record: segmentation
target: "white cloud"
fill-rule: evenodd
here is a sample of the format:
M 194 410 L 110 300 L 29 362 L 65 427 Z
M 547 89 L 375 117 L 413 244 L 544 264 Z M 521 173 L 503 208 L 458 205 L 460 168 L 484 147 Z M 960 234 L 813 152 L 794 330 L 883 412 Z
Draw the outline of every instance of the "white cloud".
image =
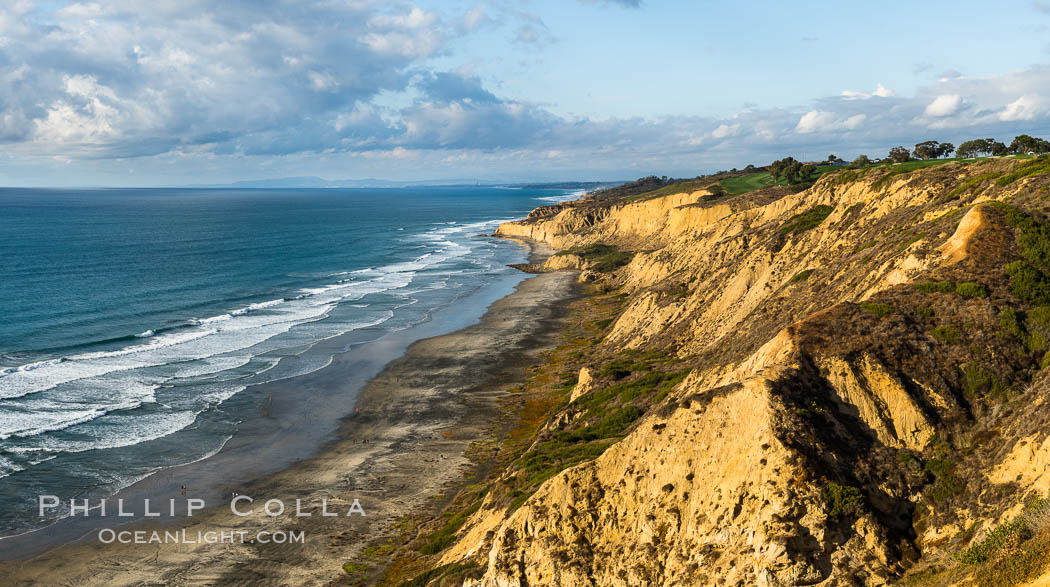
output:
M 722 124 L 712 131 L 711 136 L 718 139 L 729 137 L 737 134 L 740 128 L 739 124 L 728 125 L 726 124 Z
M 890 97 L 895 95 L 895 91 L 886 87 L 879 83 L 873 93 L 874 96 L 883 97 Z
M 856 99 L 865 100 L 874 97 L 890 97 L 895 95 L 895 91 L 886 87 L 882 84 L 878 83 L 876 88 L 872 93 L 868 93 L 851 90 L 844 90 L 841 92 L 841 96 L 846 99 Z
M 795 128 L 797 132 L 804 134 L 819 132 L 826 132 L 842 130 L 853 130 L 860 126 L 868 116 L 864 114 L 858 114 L 846 117 L 841 117 L 835 113 L 817 110 L 811 110 L 800 118 Z
M 1037 94 L 1027 94 L 1020 97 L 1016 100 L 1008 104 L 1004 110 L 999 115 L 999 120 L 1004 121 L 1011 121 L 1032 120 L 1041 115 L 1045 115 L 1047 110 L 1047 101 Z
M 926 116 L 935 117 L 942 117 L 954 114 L 958 109 L 962 102 L 962 97 L 957 94 L 944 94 L 936 97 L 931 103 L 927 105 L 924 111 Z

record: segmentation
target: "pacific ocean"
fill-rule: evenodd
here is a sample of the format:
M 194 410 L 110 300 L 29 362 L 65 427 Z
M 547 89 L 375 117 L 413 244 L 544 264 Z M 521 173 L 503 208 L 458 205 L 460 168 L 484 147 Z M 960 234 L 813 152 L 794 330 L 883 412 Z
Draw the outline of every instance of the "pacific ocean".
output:
M 518 279 L 507 264 L 524 261 L 525 252 L 517 243 L 486 237 L 502 221 L 519 218 L 545 202 L 573 199 L 567 190 L 478 187 L 435 187 L 388 189 L 2 189 L 0 197 L 0 537 L 51 523 L 35 516 L 36 495 L 62 492 L 64 498 L 102 498 L 159 471 L 208 457 L 234 438 L 246 420 L 262 416 L 235 399 L 254 385 L 288 379 L 324 368 L 336 352 L 379 340 L 429 320 L 436 311 L 449 308 L 497 281 Z

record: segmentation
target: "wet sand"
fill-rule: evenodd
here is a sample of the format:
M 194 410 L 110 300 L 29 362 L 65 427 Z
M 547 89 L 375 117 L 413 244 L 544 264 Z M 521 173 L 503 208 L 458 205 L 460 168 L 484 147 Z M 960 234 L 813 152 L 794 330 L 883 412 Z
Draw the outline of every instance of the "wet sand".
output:
M 434 508 L 438 497 L 462 481 L 463 473 L 475 467 L 464 453 L 472 442 L 489 440 L 506 391 L 523 378 L 524 367 L 539 362 L 539 354 L 556 343 L 564 303 L 578 295 L 574 272 L 539 274 L 520 283 L 512 294 L 493 303 L 478 323 L 453 333 L 422 340 L 411 345 L 402 357 L 393 361 L 360 392 L 355 410 L 342 421 L 336 440 L 288 468 L 236 488 L 256 501 L 239 503 L 240 510 L 255 509 L 251 516 L 235 516 L 228 505 L 232 492 L 224 497 L 225 504 L 199 511 L 191 518 L 106 526 L 118 531 L 145 531 L 140 536 L 148 542 L 153 531 L 178 533 L 189 541 L 225 532 L 234 539 L 225 543 L 186 543 L 102 544 L 97 532 L 24 561 L 0 562 L 0 576 L 5 584 L 34 585 L 142 585 L 235 584 L 251 585 L 326 584 L 343 578 L 342 564 L 357 557 L 361 549 L 377 539 L 397 532 L 393 525 L 403 515 Z M 251 541 L 263 531 L 274 537 L 302 532 L 304 543 L 279 544 Z M 280 500 L 286 509 L 282 515 L 266 516 L 261 509 L 268 499 Z M 342 374 L 337 356 L 332 365 L 312 375 L 338 379 Z M 544 245 L 533 244 L 532 263 L 551 253 Z M 366 515 L 349 514 L 356 499 Z M 295 516 L 297 499 L 301 512 L 312 516 Z M 327 505 L 328 516 L 322 516 L 322 499 Z M 297 385 L 295 378 L 282 383 Z

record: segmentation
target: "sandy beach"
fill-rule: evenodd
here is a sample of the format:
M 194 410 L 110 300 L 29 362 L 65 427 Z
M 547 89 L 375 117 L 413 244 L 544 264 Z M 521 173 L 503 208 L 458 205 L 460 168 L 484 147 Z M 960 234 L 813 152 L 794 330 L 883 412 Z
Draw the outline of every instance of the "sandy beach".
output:
M 222 506 L 210 505 L 190 518 L 109 526 L 116 531 L 142 531 L 143 543 L 102 543 L 96 530 L 78 541 L 54 548 L 30 559 L 0 563 L 0 571 L 7 584 L 48 585 L 328 584 L 344 577 L 341 566 L 368 545 L 397 531 L 393 523 L 408 513 L 437 511 L 468 471 L 478 466 L 464 455 L 472 443 L 490 439 L 507 389 L 522 378 L 524 367 L 539 361 L 539 354 L 554 344 L 565 302 L 577 295 L 574 272 L 539 274 L 520 283 L 514 293 L 493 303 L 478 323 L 458 331 L 413 343 L 402 357 L 393 361 L 361 391 L 355 410 L 342 421 L 337 437 L 311 456 L 278 473 L 238 486 L 238 494 L 254 498 L 254 503 L 239 502 L 240 511 L 255 510 L 250 516 L 233 515 L 229 506 L 231 491 Z M 265 515 L 262 506 L 269 499 L 281 500 L 286 510 L 280 516 Z M 551 251 L 533 242 L 530 262 L 541 261 Z M 302 533 L 303 543 L 276 544 L 272 542 Z M 179 543 L 165 543 L 164 531 L 184 537 Z M 221 537 L 223 532 L 235 538 L 211 544 L 207 536 Z M 337 372 L 339 357 L 326 370 Z M 162 543 L 150 540 L 156 530 Z M 270 543 L 255 539 L 265 535 Z

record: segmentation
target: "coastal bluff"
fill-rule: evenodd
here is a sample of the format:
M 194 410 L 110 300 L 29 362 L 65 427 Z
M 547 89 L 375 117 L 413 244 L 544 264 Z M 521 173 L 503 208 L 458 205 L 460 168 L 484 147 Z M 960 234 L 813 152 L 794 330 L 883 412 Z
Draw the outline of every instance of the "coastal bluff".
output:
M 1050 383 L 1046 375 L 1050 335 L 1050 179 L 1023 161 L 993 159 L 974 163 L 951 163 L 909 172 L 880 168 L 831 172 L 806 189 L 774 187 L 732 196 L 710 188 L 607 201 L 585 200 L 539 209 L 523 221 L 501 224 L 497 235 L 543 241 L 559 252 L 546 260 L 544 271 L 576 270 L 597 296 L 615 300 L 616 309 L 574 355 L 579 371 L 528 446 L 491 480 L 432 567 L 460 570 L 463 585 L 884 585 L 904 580 L 931 585 L 1014 577 L 1019 585 L 1046 572 L 1045 548 L 1050 542 L 1046 498 L 1050 488 Z M 582 458 L 563 458 L 574 450 L 588 453 Z

